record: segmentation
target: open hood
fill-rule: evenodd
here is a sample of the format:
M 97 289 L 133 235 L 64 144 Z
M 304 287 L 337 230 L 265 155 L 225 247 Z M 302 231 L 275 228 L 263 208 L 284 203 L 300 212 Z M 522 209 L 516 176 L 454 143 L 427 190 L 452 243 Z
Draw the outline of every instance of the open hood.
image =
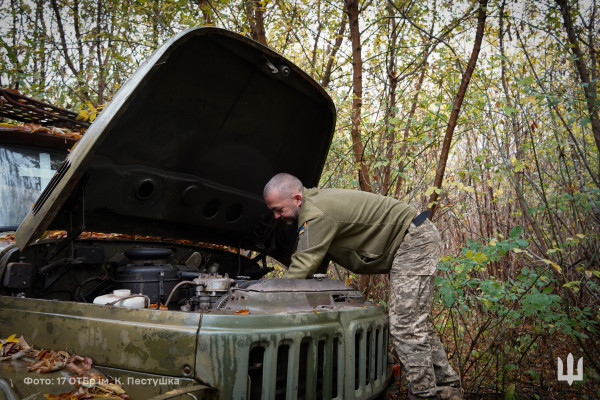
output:
M 262 199 L 263 186 L 274 173 L 288 172 L 298 176 L 306 186 L 316 186 L 323 167 L 335 126 L 335 107 L 326 92 L 304 72 L 280 55 L 255 41 L 223 29 L 208 27 L 190 29 L 175 36 L 156 51 L 118 92 L 112 101 L 97 118 L 54 176 L 17 231 L 15 237 L 17 245 L 21 250 L 48 230 L 67 230 L 72 237 L 84 231 L 135 234 L 211 242 L 254 249 L 250 234 L 262 216 L 270 214 Z

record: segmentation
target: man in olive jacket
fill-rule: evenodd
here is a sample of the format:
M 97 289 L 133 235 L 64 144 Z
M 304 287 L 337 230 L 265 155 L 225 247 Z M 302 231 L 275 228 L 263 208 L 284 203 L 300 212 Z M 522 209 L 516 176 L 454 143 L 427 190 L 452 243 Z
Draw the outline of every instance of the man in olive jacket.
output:
M 324 272 L 329 262 L 333 261 L 356 273 L 371 274 L 390 273 L 390 300 L 389 304 L 390 334 L 397 353 L 403 365 L 408 382 L 409 399 L 432 398 L 459 400 L 463 398 L 458 386 L 459 377 L 449 364 L 447 356 L 429 319 L 430 305 L 434 288 L 435 274 L 441 251 L 441 238 L 433 223 L 411 206 L 392 198 L 365 192 L 341 189 L 304 189 L 302 182 L 291 174 L 282 173 L 274 176 L 265 186 L 263 194 L 267 205 L 277 219 L 281 219 L 290 225 L 297 224 L 298 240 L 288 270 L 283 277 L 304 279 L 318 272 Z

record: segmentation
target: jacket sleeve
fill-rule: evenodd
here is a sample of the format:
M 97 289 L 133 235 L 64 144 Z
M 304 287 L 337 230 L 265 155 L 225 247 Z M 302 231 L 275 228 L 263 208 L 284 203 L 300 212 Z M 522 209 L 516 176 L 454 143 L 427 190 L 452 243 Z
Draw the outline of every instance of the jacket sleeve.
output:
M 296 252 L 292 255 L 290 265 L 288 271 L 284 274 L 283 278 L 294 278 L 303 279 L 317 272 L 317 271 L 324 261 L 328 250 L 337 232 L 337 226 L 333 220 L 325 215 L 323 215 L 316 218 L 306 221 L 299 234 Z

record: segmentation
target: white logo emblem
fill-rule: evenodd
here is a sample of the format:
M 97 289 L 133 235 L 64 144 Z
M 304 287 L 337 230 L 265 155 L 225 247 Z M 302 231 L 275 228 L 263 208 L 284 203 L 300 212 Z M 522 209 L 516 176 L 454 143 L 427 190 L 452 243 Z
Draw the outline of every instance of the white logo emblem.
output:
M 577 373 L 575 376 L 573 372 L 574 362 L 574 358 L 570 352 L 567 357 L 567 374 L 563 374 L 563 361 L 559 356 L 557 360 L 558 368 L 558 381 L 568 381 L 569 386 L 575 381 L 579 381 L 583 380 L 583 357 L 580 358 L 577 365 Z

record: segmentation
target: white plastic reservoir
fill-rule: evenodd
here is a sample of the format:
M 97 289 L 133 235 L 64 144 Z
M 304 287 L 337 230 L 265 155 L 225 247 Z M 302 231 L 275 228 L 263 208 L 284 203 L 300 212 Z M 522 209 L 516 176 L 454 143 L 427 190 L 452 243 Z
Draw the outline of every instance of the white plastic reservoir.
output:
M 106 294 L 95 298 L 93 301 L 94 304 L 105 305 L 110 303 L 114 303 L 112 305 L 120 307 L 135 308 L 145 308 L 145 299 L 143 296 L 139 296 L 127 298 L 129 296 L 131 296 L 131 291 L 128 289 L 118 289 L 120 290 L 115 290 L 110 294 Z

